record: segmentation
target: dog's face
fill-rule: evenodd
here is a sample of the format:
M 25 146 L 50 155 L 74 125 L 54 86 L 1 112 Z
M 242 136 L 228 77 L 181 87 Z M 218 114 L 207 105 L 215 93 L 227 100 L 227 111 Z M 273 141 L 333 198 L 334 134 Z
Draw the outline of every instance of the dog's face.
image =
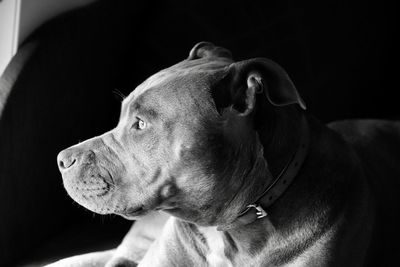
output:
M 119 123 L 113 130 L 62 151 L 58 157 L 59 167 L 63 177 L 64 186 L 71 197 L 80 204 L 93 211 L 101 214 L 114 213 L 134 220 L 152 210 L 163 210 L 181 218 L 204 225 L 215 225 L 229 219 L 229 215 L 226 211 L 227 206 L 240 188 L 242 181 L 237 176 L 252 169 L 256 159 L 255 155 L 260 148 L 250 115 L 254 105 L 255 98 L 244 91 L 245 96 L 235 110 L 232 103 L 234 97 L 222 97 L 217 95 L 231 94 L 227 89 L 232 83 L 232 62 L 226 50 L 218 48 L 206 43 L 201 43 L 191 50 L 190 58 L 152 76 L 139 86 L 123 101 Z M 236 215 L 243 207 L 236 207 L 229 212 Z

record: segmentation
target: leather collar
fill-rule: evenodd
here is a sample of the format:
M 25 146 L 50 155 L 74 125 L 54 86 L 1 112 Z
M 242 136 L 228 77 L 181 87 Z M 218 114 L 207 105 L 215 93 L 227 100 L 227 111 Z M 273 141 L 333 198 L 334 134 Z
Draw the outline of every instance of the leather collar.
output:
M 237 220 L 232 224 L 237 225 L 245 225 L 253 222 L 268 215 L 265 210 L 273 204 L 283 194 L 293 181 L 297 175 L 307 155 L 310 141 L 310 136 L 308 124 L 304 115 L 301 117 L 301 133 L 302 133 L 299 145 L 296 151 L 292 155 L 285 166 L 280 173 L 266 189 L 261 195 L 256 202 L 250 204 L 239 214 Z

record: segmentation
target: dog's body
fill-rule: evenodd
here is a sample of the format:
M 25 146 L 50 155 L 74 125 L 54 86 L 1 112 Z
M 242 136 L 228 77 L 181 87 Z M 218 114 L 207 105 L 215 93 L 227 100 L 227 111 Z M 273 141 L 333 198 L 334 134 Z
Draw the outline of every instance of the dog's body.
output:
M 234 63 L 228 51 L 204 42 L 193 48 L 188 59 L 149 78 L 124 100 L 119 124 L 114 130 L 61 152 L 59 156 L 59 164 L 67 191 L 77 202 L 98 213 L 115 213 L 131 219 L 144 215 L 154 210 L 162 210 L 172 216 L 154 214 L 136 223 L 119 248 L 109 257 L 92 256 L 90 263 L 114 265 L 140 262 L 139 266 L 360 266 L 391 261 L 386 250 L 398 247 L 384 238 L 385 246 L 379 246 L 381 223 L 392 219 L 395 214 L 382 212 L 382 197 L 391 198 L 383 190 L 389 184 L 393 188 L 399 184 L 400 170 L 400 124 L 383 121 L 350 121 L 334 123 L 327 127 L 303 111 L 305 105 L 285 72 L 274 63 L 263 59 Z M 246 211 L 246 206 L 255 203 L 266 209 L 268 216 L 257 219 L 253 209 Z M 306 153 L 301 163 L 289 164 L 302 147 Z M 384 259 L 375 262 L 376 255 L 385 255 Z M 74 261 L 67 261 L 57 263 L 67 265 Z M 308 149 L 303 145 L 301 140 L 306 140 Z

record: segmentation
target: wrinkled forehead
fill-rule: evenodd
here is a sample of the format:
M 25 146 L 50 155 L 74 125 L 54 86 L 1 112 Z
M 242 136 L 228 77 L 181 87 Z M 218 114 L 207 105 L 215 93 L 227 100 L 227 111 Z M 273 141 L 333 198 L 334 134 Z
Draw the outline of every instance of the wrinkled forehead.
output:
M 141 84 L 124 100 L 121 113 L 124 114 L 129 109 L 143 107 L 151 108 L 152 110 L 156 109 L 161 112 L 187 112 L 191 110 L 195 107 L 197 112 L 200 108 L 209 109 L 211 98 L 210 91 L 212 86 L 222 78 L 227 71 L 227 67 L 231 62 L 227 60 L 210 61 L 202 59 L 199 60 L 183 61 L 173 66 L 163 70 L 150 77 Z

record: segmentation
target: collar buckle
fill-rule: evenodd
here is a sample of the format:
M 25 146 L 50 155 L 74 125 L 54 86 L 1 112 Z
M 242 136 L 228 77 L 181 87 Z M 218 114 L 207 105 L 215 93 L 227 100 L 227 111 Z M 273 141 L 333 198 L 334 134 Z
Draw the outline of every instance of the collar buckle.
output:
M 256 210 L 257 219 L 263 218 L 267 216 L 268 215 L 267 213 L 260 205 L 256 204 L 251 204 L 246 207 L 248 211 L 251 208 L 257 209 Z

